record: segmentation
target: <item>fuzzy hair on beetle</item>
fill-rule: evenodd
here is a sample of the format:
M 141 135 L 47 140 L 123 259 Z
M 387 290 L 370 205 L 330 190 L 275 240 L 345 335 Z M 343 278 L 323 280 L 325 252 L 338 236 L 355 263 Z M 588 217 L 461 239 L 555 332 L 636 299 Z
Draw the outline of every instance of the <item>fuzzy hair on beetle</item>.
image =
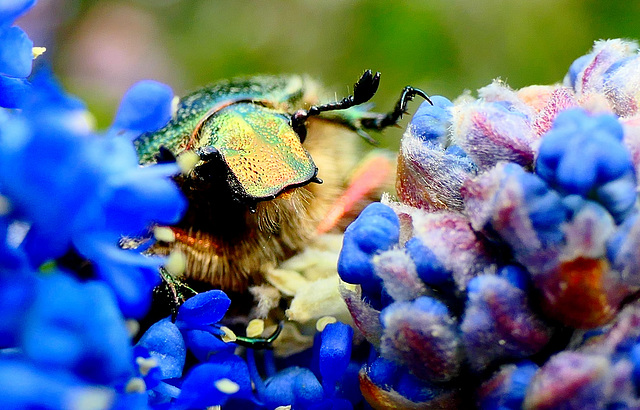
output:
M 175 178 L 190 203 L 186 214 L 177 225 L 170 227 L 176 238 L 171 242 L 157 242 L 148 252 L 165 255 L 177 249 L 186 255 L 185 279 L 204 283 L 223 290 L 242 292 L 250 285 L 260 283 L 265 272 L 297 253 L 317 234 L 318 228 L 347 187 L 345 182 L 360 157 L 357 147 L 358 135 L 372 141 L 365 131 L 379 131 L 398 122 L 415 95 L 430 99 L 423 91 L 408 86 L 403 91 L 394 109 L 386 114 L 370 113 L 363 104 L 369 101 L 378 89 L 380 74 L 367 70 L 354 85 L 353 94 L 338 101 L 331 101 L 318 83 L 304 76 L 260 76 L 222 81 L 194 92 L 181 99 L 174 118 L 161 130 L 138 137 L 134 142 L 142 165 L 171 161 L 189 151 L 197 154 L 197 162 L 191 171 Z

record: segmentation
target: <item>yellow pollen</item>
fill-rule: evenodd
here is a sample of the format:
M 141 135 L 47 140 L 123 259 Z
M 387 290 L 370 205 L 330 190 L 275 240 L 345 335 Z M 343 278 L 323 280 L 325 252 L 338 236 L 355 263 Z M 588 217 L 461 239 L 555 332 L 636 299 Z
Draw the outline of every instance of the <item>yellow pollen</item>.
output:
M 264 330 L 264 320 L 260 319 L 252 319 L 248 324 L 246 332 L 247 336 L 253 338 L 261 336 Z
M 222 378 L 222 379 L 217 380 L 214 384 L 217 389 L 223 393 L 228 394 L 232 394 L 236 393 L 239 389 L 239 385 L 236 383 L 226 378 Z
M 32 51 L 33 59 L 35 59 L 41 55 L 46 51 L 46 47 L 32 47 Z
M 226 343 L 233 342 L 236 340 L 236 336 L 234 332 L 232 330 L 225 326 L 221 326 L 220 329 L 225 333 L 222 337 L 222 340 Z
M 327 325 L 332 323 L 336 323 L 337 321 L 336 317 L 330 316 L 324 316 L 317 320 L 316 325 L 316 329 L 318 332 L 322 332 Z

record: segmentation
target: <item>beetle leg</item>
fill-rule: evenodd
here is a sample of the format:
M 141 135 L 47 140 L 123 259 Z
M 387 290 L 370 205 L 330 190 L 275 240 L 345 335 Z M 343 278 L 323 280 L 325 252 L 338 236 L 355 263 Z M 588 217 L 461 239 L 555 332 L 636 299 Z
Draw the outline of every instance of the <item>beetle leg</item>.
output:
M 171 300 L 171 321 L 175 322 L 179 308 L 187 298 L 183 292 L 185 290 L 194 295 L 198 293 L 185 283 L 175 278 L 162 266 L 160 270 L 161 277 L 166 287 L 168 295 Z
M 317 116 L 323 112 L 348 109 L 354 106 L 362 104 L 370 100 L 376 94 L 380 81 L 380 72 L 373 73 L 371 70 L 366 70 L 355 84 L 353 94 L 346 97 L 339 101 L 318 105 L 311 106 L 308 110 L 301 109 L 295 112 L 291 117 L 290 123 L 295 132 L 299 135 L 301 142 L 304 142 L 306 135 L 306 130 L 305 123 L 308 118 L 312 116 Z
M 405 113 L 408 102 L 412 101 L 416 95 L 422 97 L 432 105 L 433 105 L 428 95 L 422 90 L 407 85 L 403 90 L 394 110 L 386 114 L 380 114 L 370 118 L 361 118 L 361 126 L 366 129 L 381 130 L 392 125 L 396 125 Z
M 281 321 L 278 325 L 276 329 L 269 337 L 265 338 L 253 338 L 237 336 L 234 342 L 235 343 L 242 346 L 247 347 L 254 349 L 270 349 L 272 348 L 271 344 L 275 341 L 282 331 L 285 324 Z

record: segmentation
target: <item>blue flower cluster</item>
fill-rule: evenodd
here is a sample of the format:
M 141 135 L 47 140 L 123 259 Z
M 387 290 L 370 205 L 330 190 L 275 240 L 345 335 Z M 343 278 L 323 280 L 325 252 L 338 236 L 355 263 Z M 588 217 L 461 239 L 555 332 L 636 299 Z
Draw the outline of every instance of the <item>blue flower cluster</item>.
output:
M 30 76 L 33 58 L 32 43 L 21 29 L 12 25 L 15 19 L 33 5 L 35 1 L 13 1 L 0 5 L 0 85 L 2 98 L 0 116 L 0 314 L 0 406 L 4 408 L 107 408 L 120 402 L 119 396 L 125 396 L 134 372 L 135 362 L 130 330 L 125 319 L 141 318 L 149 310 L 152 289 L 160 282 L 159 269 L 165 259 L 146 257 L 135 251 L 120 249 L 118 242 L 123 236 L 138 235 L 154 223 L 175 223 L 183 213 L 187 202 L 170 178 L 180 171 L 175 163 L 140 169 L 130 136 L 162 127 L 171 117 L 172 90 L 165 85 L 150 81 L 138 82 L 125 96 L 112 127 L 100 136 L 91 129 L 89 115 L 82 102 L 64 93 L 45 67 Z
M 478 406 L 482 408 L 574 408 L 636 407 L 640 403 L 635 372 L 638 365 L 637 302 L 621 311 L 625 304 L 636 299 L 640 286 L 639 245 L 640 222 L 637 211 L 638 171 L 640 163 L 640 132 L 637 106 L 640 61 L 635 44 L 614 40 L 596 43 L 592 53 L 575 61 L 563 85 L 529 87 L 515 91 L 498 81 L 480 90 L 478 99 L 465 98 L 452 103 L 441 97 L 433 97 L 434 106 L 424 103 L 414 116 L 402 139 L 397 176 L 398 201 L 370 204 L 346 231 L 338 268 L 342 280 L 358 287 L 342 291 L 355 323 L 376 352 L 361 370 L 361 387 L 367 401 L 377 408 L 398 408 Z

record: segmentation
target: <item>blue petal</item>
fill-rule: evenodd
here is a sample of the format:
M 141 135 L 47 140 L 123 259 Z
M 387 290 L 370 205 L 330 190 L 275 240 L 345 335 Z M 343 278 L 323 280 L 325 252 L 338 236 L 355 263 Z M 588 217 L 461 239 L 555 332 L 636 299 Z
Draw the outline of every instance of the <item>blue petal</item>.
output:
M 229 397 L 237 397 L 251 400 L 253 396 L 251 392 L 251 382 L 247 366 L 239 357 L 231 355 L 224 355 L 222 362 L 200 364 L 192 368 L 186 377 L 181 388 L 181 392 L 176 401 L 176 407 L 188 409 L 195 408 L 204 408 L 209 406 L 220 405 L 224 404 Z M 226 378 L 237 384 L 239 388 L 237 392 L 229 394 L 218 390 L 215 384 L 218 380 Z
M 417 402 L 426 402 L 436 397 L 442 393 L 442 389 L 433 384 L 424 381 L 416 377 L 410 373 L 404 373 L 399 378 L 394 388 L 399 394 L 412 401 Z
M 362 251 L 368 254 L 372 254 L 378 251 L 387 249 L 398 241 L 399 237 L 399 220 L 397 216 L 390 207 L 379 203 L 372 203 L 364 210 L 353 224 L 350 233 Z
M 577 77 L 584 69 L 589 62 L 593 59 L 593 55 L 589 54 L 580 57 L 574 61 L 571 65 L 569 69 L 569 79 L 570 85 L 574 88 L 576 87 L 576 83 Z
M 222 290 L 212 290 L 206 292 L 200 293 L 192 297 L 180 306 L 177 317 L 177 325 L 182 329 L 197 329 L 203 326 L 215 324 L 221 320 L 228 309 L 231 302 L 228 296 Z
M 604 184 L 597 189 L 596 196 L 597 200 L 610 212 L 616 222 L 619 223 L 626 219 L 633 211 L 637 198 L 635 177 L 631 172 L 625 176 Z
M 551 129 L 542 140 L 536 164 L 536 173 L 552 187 L 565 194 L 575 194 L 591 199 L 595 197 L 614 217 L 618 224 L 629 215 L 635 203 L 634 195 L 629 194 L 629 188 L 636 187 L 635 173 L 629 150 L 622 142 L 623 130 L 621 123 L 615 115 L 605 114 L 593 116 L 581 109 L 570 109 L 558 114 Z
M 511 375 L 511 382 L 509 388 L 504 397 L 504 404 L 509 408 L 519 408 L 522 406 L 526 393 L 526 391 L 533 377 L 539 368 L 537 365 L 531 362 L 526 361 L 517 364 L 517 367 Z
M 124 316 L 128 318 L 141 318 L 146 314 L 151 304 L 151 296 L 153 288 L 160 282 L 160 277 L 157 269 L 113 263 L 108 263 L 98 260 L 97 267 L 99 277 L 111 287 L 117 299 L 119 308 Z M 146 258 L 142 254 L 137 257 Z
M 637 391 L 640 391 L 640 343 L 633 346 L 630 352 L 629 357 L 630 360 L 633 365 L 633 370 L 632 374 L 633 382 Z
M 348 283 L 361 284 L 365 293 L 375 299 L 379 299 L 379 295 L 381 288 L 381 279 L 373 274 L 373 266 L 370 259 L 371 255 L 389 248 L 399 240 L 399 220 L 392 208 L 380 203 L 372 203 L 364 209 L 358 217 L 345 231 L 343 247 L 338 260 L 338 272 L 341 278 Z
M 111 389 L 89 386 L 66 374 L 11 360 L 0 360 L 0 408 L 7 409 L 48 409 L 81 408 L 83 404 L 90 403 L 106 408 L 113 401 L 114 393 Z
M 170 224 L 178 222 L 186 208 L 186 199 L 169 176 L 179 171 L 175 164 L 163 164 L 137 169 L 130 172 L 119 181 L 117 186 L 113 186 L 110 198 L 105 203 L 105 218 L 113 223 L 112 229 L 117 230 L 122 234 L 133 234 L 152 223 Z
M 14 21 L 28 10 L 36 4 L 36 0 L 3 0 L 0 4 L 0 26 L 12 25 Z
M 171 322 L 170 318 L 166 318 L 155 323 L 146 331 L 137 344 L 147 349 L 151 357 L 155 358 L 161 371 L 162 379 L 176 378 L 181 377 L 186 358 L 186 349 L 184 340 L 179 330 L 175 324 Z
M 321 385 L 311 371 L 305 368 L 295 367 L 289 367 L 279 373 L 266 381 L 266 388 L 264 393 L 260 398 L 268 408 L 275 408 L 279 406 L 293 405 L 294 408 L 306 408 L 310 405 L 321 401 L 323 397 L 323 390 Z
M 154 131 L 162 127 L 170 120 L 172 112 L 171 105 L 172 107 L 173 92 L 169 86 L 155 81 L 147 80 L 138 82 L 129 89 L 124 96 L 118 109 L 112 128 L 116 130 L 130 130 L 140 133 Z
M 75 111 L 85 111 L 85 103 L 76 97 L 69 94 L 64 90 L 48 66 L 38 66 L 38 68 L 33 74 L 30 79 L 34 88 L 34 92 L 29 102 L 29 108 L 32 119 L 37 119 L 40 112 L 52 110 Z
M 360 389 L 359 371 L 361 367 L 361 364 L 354 362 L 350 362 L 345 373 L 344 377 L 340 383 L 338 390 L 338 397 L 342 397 L 350 401 L 351 404 L 355 406 L 363 402 L 364 398 Z
M 235 349 L 237 345 L 233 343 L 226 343 L 210 332 L 202 330 L 188 330 L 184 332 L 184 338 L 188 349 L 198 360 L 203 362 L 208 360 L 211 356 L 221 352 L 232 353 Z
M 25 78 L 30 75 L 32 69 L 33 53 L 33 43 L 24 31 L 18 27 L 9 27 L 0 30 L 0 73 L 12 77 Z
M 149 410 L 148 402 L 149 398 L 146 392 L 142 392 L 138 393 L 121 393 L 117 395 L 113 403 L 110 407 L 110 410 Z
M 452 275 L 442 264 L 431 250 L 423 244 L 421 240 L 415 237 L 407 241 L 405 246 L 409 254 L 416 265 L 417 274 L 424 283 L 431 285 L 440 285 L 452 279 Z
M 328 397 L 332 397 L 334 393 L 336 383 L 341 380 L 349 364 L 352 346 L 353 329 L 349 326 L 338 321 L 337 323 L 327 324 L 322 333 L 322 340 L 319 355 L 319 361 L 320 371 L 323 381 L 323 386 Z
M 499 276 L 504 278 L 512 285 L 526 292 L 530 285 L 531 278 L 528 272 L 521 268 L 517 266 L 510 265 L 502 268 L 499 272 Z M 476 282 L 474 286 L 477 286 L 477 282 Z
M 18 108 L 23 105 L 27 95 L 31 88 L 31 84 L 27 81 L 21 78 L 13 78 L 0 75 L 0 107 L 11 108 Z
M 0 252 L 0 317 L 4 318 L 0 322 L 0 348 L 16 346 L 21 333 L 25 317 L 34 299 L 37 281 L 35 273 L 28 269 L 22 255 L 7 247 Z M 5 224 L 1 223 L 4 229 L 0 230 L 2 234 L 0 237 L 6 238 L 7 228 Z
M 385 390 L 391 390 L 392 386 L 396 383 L 400 375 L 402 368 L 395 362 L 379 357 L 369 366 L 367 373 L 372 382 Z
M 413 116 L 408 129 L 415 135 L 426 141 L 440 139 L 447 135 L 451 120 L 451 113 L 448 109 L 454 105 L 447 98 L 440 96 L 432 96 L 431 98 L 433 105 L 426 101 L 422 103 Z M 441 141 L 442 145 L 447 141 Z
M 369 255 L 361 251 L 355 242 L 347 237 L 345 237 L 338 261 L 338 273 L 343 281 L 354 284 L 363 284 L 371 282 L 377 282 L 379 290 L 381 281 L 374 273 L 373 265 Z
M 115 303 L 113 296 L 104 284 L 92 281 L 81 283 L 66 275 L 58 273 L 40 279 L 37 289 L 37 298 L 25 322 L 22 344 L 26 356 L 43 367 L 48 369 L 65 368 L 71 370 L 84 379 L 97 383 L 112 383 L 132 373 L 132 352 L 129 335 L 122 316 Z

